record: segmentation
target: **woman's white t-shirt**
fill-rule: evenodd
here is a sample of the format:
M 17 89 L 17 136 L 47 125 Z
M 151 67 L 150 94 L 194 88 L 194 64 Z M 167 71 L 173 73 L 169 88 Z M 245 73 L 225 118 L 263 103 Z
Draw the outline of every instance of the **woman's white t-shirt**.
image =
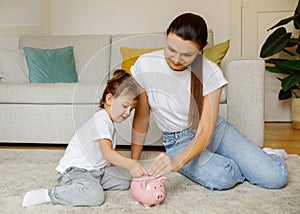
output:
M 190 67 L 183 71 L 178 72 L 171 69 L 166 62 L 164 55 L 164 50 L 159 50 L 140 56 L 136 62 L 131 68 L 131 72 L 136 80 L 146 91 L 152 114 L 157 124 L 159 129 L 165 132 L 171 132 L 180 131 L 189 128 L 188 119 L 190 98 L 191 71 Z M 222 70 L 214 63 L 203 57 L 203 97 L 228 83 L 223 74 Z
M 103 139 L 107 139 L 111 140 L 113 145 L 114 150 L 116 146 L 116 136 L 115 127 L 109 116 L 106 111 L 102 109 L 94 114 L 91 118 L 78 129 L 70 141 L 63 156 L 59 162 L 59 164 L 56 168 L 57 172 L 63 173 L 66 169 L 70 167 L 74 167 L 83 168 L 89 170 L 98 170 L 110 164 L 103 156 L 100 149 L 99 145 L 98 140 Z

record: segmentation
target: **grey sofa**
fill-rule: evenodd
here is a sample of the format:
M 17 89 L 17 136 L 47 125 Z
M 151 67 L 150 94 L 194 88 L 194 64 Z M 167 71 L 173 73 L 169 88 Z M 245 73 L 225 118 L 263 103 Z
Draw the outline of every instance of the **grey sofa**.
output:
M 56 144 L 67 143 L 76 129 L 92 115 L 98 109 L 99 99 L 106 81 L 114 70 L 121 67 L 122 57 L 120 51 L 121 46 L 136 48 L 164 47 L 165 37 L 162 33 L 149 34 L 111 35 L 69 35 L 65 36 L 51 35 L 24 35 L 20 37 L 19 44 L 20 51 L 24 46 L 49 49 L 64 47 L 70 45 L 74 46 L 75 63 L 79 79 L 78 83 L 30 83 L 26 80 L 6 80 L 0 65 L 0 122 L 1 126 L 0 133 L 0 142 L 11 143 L 45 143 Z M 260 59 L 231 59 L 223 62 L 222 68 L 229 82 L 222 95 L 220 106 L 220 114 L 232 123 L 257 145 L 263 146 L 264 133 L 264 61 Z M 130 119 L 117 125 L 118 139 L 118 144 L 123 145 L 130 144 L 131 125 L 132 115 Z M 152 119 L 146 141 L 146 145 L 161 145 L 161 134 Z M 209 45 L 213 46 L 213 33 L 209 30 Z

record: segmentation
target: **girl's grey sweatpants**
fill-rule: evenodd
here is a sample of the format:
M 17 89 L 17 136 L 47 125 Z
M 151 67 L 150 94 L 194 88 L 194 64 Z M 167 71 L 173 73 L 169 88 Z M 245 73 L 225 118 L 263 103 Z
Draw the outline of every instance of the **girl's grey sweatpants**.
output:
M 130 187 L 131 177 L 129 172 L 125 169 L 119 167 L 113 166 L 109 166 L 99 170 L 95 170 L 89 171 L 85 169 L 73 167 L 67 169 L 64 173 L 60 173 L 57 180 L 60 185 L 53 187 L 48 189 L 49 196 L 53 204 L 69 205 L 74 206 L 96 206 L 101 205 L 104 201 L 104 190 L 125 190 Z

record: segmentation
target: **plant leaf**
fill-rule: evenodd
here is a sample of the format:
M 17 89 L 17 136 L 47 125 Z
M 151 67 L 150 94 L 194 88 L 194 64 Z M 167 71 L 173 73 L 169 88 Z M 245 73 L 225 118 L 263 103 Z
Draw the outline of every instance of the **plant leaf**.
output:
M 288 60 L 284 61 L 276 63 L 276 67 L 280 69 L 286 70 L 295 75 L 299 74 L 300 76 L 300 60 Z
M 266 70 L 272 73 L 275 73 L 288 74 L 290 75 L 291 73 L 290 72 L 283 69 L 277 68 L 279 67 L 270 66 L 266 66 Z
M 260 57 L 264 58 L 270 56 L 271 56 L 283 50 L 289 40 L 289 39 L 292 34 L 293 33 L 287 33 L 285 28 L 284 27 L 280 27 L 282 28 L 279 28 L 270 35 L 265 42 L 261 48 Z
M 279 62 L 286 61 L 286 59 L 276 58 L 269 58 L 271 59 L 267 59 L 266 58 L 265 63 L 274 64 L 278 63 Z
M 296 51 L 299 55 L 300 53 L 300 47 L 298 46 L 297 45 Z
M 276 24 L 270 28 L 269 27 L 268 31 L 273 29 L 282 25 L 288 24 L 290 21 L 294 20 L 298 20 L 300 16 L 300 14 L 296 14 L 296 15 L 283 19 Z
M 281 85 L 283 90 L 286 91 L 290 89 L 294 86 L 298 84 L 300 81 L 300 74 L 296 76 L 289 76 L 283 79 L 281 79 Z
M 297 53 L 300 54 L 300 36 L 299 36 L 297 41 L 298 43 L 296 50 Z
M 281 100 L 283 100 L 288 99 L 292 97 L 292 90 L 291 89 L 287 91 L 285 91 L 281 89 L 278 95 L 278 99 Z
M 296 29 L 300 29 L 300 17 L 296 18 L 294 20 L 294 26 Z M 300 1 L 298 1 L 298 4 L 296 9 L 294 15 L 299 15 L 300 13 Z
M 287 47 L 292 47 L 298 44 L 298 39 L 294 38 L 290 38 L 286 46 Z

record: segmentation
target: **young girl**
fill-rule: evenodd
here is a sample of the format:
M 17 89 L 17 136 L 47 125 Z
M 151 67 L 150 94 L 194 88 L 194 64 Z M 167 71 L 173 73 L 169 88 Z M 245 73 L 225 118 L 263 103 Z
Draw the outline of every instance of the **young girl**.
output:
M 101 110 L 97 112 L 84 124 L 76 132 L 67 146 L 65 153 L 56 169 L 59 173 L 58 181 L 60 185 L 46 189 L 38 189 L 26 193 L 23 202 L 23 207 L 31 206 L 49 202 L 56 204 L 78 206 L 94 206 L 101 205 L 104 201 L 104 190 L 125 190 L 129 188 L 131 177 L 139 177 L 147 173 L 138 161 L 127 158 L 114 150 L 116 146 L 116 135 L 114 122 L 121 122 L 130 116 L 131 110 L 137 105 L 139 97 L 139 92 L 135 81 L 123 70 L 116 70 L 112 78 L 108 81 L 101 100 L 100 105 Z
M 141 92 L 140 101 L 135 110 L 132 134 L 132 158 L 139 160 L 148 126 L 150 110 L 158 126 L 163 131 L 163 139 L 166 153 L 160 153 L 151 163 L 148 175 L 159 176 L 168 171 L 177 171 L 194 181 L 209 189 L 219 190 L 231 188 L 246 179 L 251 183 L 266 188 L 280 188 L 286 185 L 288 178 L 287 167 L 283 159 L 275 155 L 269 155 L 250 141 L 230 124 L 218 115 L 221 91 L 227 83 L 220 68 L 202 55 L 203 49 L 207 43 L 207 26 L 203 18 L 195 14 L 184 13 L 172 21 L 166 32 L 166 45 L 164 50 L 157 51 L 141 56 L 131 68 L 131 72 L 136 80 L 143 89 Z

